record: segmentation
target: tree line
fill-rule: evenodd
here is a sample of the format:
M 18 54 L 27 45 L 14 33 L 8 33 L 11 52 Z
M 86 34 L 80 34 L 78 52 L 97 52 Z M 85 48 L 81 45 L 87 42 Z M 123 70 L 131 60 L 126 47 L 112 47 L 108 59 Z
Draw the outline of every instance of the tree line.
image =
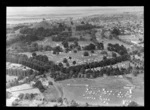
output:
M 81 31 L 90 30 L 96 28 L 102 28 L 99 26 L 97 26 L 86 23 L 87 24 L 84 24 L 76 26 L 76 31 Z

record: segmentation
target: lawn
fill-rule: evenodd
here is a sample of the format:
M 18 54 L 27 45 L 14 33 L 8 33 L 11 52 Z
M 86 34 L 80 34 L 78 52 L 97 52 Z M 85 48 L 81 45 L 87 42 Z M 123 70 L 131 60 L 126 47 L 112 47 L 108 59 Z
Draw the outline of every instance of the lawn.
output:
M 88 62 L 99 61 L 103 59 L 103 55 L 101 54 L 101 50 L 96 50 L 94 54 L 91 54 L 90 50 L 89 52 L 89 56 L 83 56 L 84 51 L 79 51 L 76 53 L 73 52 L 73 51 L 66 53 L 63 52 L 58 55 L 55 55 L 50 51 L 38 52 L 40 51 L 36 52 L 38 56 L 40 53 L 40 55 L 44 55 L 48 56 L 49 60 L 54 61 L 56 63 L 62 62 L 63 61 L 63 57 L 64 58 L 69 58 L 69 56 L 73 58 L 70 60 L 68 59 L 68 61 L 71 65 L 73 60 L 74 62 L 74 60 L 78 63 L 76 64 L 80 64 L 84 62 Z M 25 54 L 30 57 L 30 56 L 33 54 L 29 52 L 26 52 L 22 53 L 19 54 Z M 107 51 L 108 55 L 111 56 L 111 52 Z
M 18 79 L 18 76 L 14 76 L 6 75 L 6 81 L 8 82 L 13 80 Z
M 103 78 L 89 79 L 91 80 L 85 79 L 71 79 L 58 82 L 62 84 L 64 95 L 63 97 L 65 97 L 69 100 L 74 100 L 78 102 L 79 103 L 85 104 L 87 102 L 90 104 L 103 105 L 107 106 L 114 105 L 118 106 L 123 104 L 123 100 L 125 100 L 129 102 L 133 100 L 138 101 L 136 102 L 140 104 L 143 103 L 141 99 L 143 99 L 144 96 L 142 91 L 144 90 L 132 90 L 134 91 L 130 94 L 128 94 L 130 90 L 123 87 L 129 87 L 128 85 L 134 86 L 129 81 L 124 78 L 114 77 L 105 77 L 107 78 Z M 137 102 L 140 100 L 142 102 Z M 86 86 L 87 85 L 89 86 Z

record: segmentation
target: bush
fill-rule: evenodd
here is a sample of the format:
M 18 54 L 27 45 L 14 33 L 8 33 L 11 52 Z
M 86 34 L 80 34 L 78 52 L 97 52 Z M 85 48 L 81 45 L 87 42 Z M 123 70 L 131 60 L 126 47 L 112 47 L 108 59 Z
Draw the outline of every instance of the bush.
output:
M 45 90 L 45 89 L 42 84 L 41 81 L 38 81 L 32 86 L 37 88 L 42 92 L 46 91 Z
M 129 103 L 128 106 L 133 106 L 131 107 L 139 106 L 135 101 L 133 101 Z
M 88 52 L 84 52 L 83 56 L 84 55 L 85 56 L 89 56 L 89 53 Z
M 106 60 L 108 58 L 105 56 L 103 56 L 103 60 Z
M 74 107 L 78 107 L 80 105 L 78 103 L 73 100 L 71 102 L 71 106 Z
M 63 63 L 67 63 L 68 61 L 65 57 L 63 60 Z
M 72 57 L 69 57 L 69 59 L 72 59 Z
M 91 43 L 91 44 L 88 45 L 84 47 L 84 50 L 95 50 L 96 46 L 95 45 Z
M 19 105 L 18 102 L 20 100 L 17 99 L 12 102 L 12 106 L 14 106 L 14 107 Z
M 70 66 L 68 62 L 67 61 L 66 65 L 68 68 Z
M 91 50 L 91 53 L 94 53 L 94 50 Z
M 75 65 L 76 63 L 76 61 L 71 62 Z
M 77 53 L 77 50 L 74 50 L 74 53 Z
M 34 51 L 32 54 L 32 57 L 35 57 L 36 55 L 36 53 Z
M 113 52 L 112 53 L 112 57 L 115 57 L 113 58 L 117 57 L 117 54 Z
M 21 100 L 22 100 L 24 96 L 24 94 L 22 93 L 17 97 Z

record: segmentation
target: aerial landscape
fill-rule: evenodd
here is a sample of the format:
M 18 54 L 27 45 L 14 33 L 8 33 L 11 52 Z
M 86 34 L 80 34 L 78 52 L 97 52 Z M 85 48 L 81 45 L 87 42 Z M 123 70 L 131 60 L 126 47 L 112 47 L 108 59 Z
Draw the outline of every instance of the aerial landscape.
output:
M 144 7 L 135 6 L 125 7 L 96 7 L 98 6 L 86 7 L 81 7 L 7 7 L 6 26 L 6 106 L 14 107 L 31 107 L 29 106 L 38 107 L 109 107 L 113 106 L 126 107 L 144 106 Z

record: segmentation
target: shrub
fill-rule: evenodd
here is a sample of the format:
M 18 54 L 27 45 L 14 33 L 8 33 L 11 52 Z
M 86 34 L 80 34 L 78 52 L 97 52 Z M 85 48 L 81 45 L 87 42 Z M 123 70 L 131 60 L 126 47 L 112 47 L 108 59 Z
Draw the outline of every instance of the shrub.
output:
M 128 106 L 133 106 L 131 107 L 139 106 L 135 101 L 133 101 L 129 103 Z
M 76 63 L 76 61 L 71 62 L 75 65 Z
M 91 50 L 91 53 L 94 53 L 94 50 Z
M 21 100 L 22 100 L 24 96 L 24 94 L 22 93 L 17 97 Z
M 113 52 L 112 53 L 112 57 L 115 57 L 113 58 L 117 57 L 117 54 Z
M 68 68 L 70 66 L 68 62 L 67 61 L 66 65 Z
M 89 53 L 88 52 L 84 52 L 83 56 L 84 55 L 85 56 L 89 56 Z
M 77 53 L 77 50 L 74 50 L 74 53 Z
M 68 61 L 65 57 L 63 60 L 63 63 L 67 63 Z
M 84 50 L 95 50 L 96 46 L 95 45 L 91 43 L 91 44 L 88 45 L 84 47 Z
M 32 54 L 32 57 L 35 57 L 36 55 L 36 53 L 34 51 Z
M 103 56 L 103 60 L 106 60 L 108 58 L 105 56 Z

